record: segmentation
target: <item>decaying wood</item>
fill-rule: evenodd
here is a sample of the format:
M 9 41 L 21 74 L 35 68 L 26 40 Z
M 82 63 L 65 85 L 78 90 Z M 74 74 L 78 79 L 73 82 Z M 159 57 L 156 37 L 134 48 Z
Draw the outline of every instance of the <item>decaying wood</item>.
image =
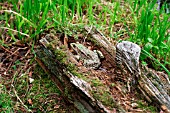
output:
M 146 67 L 143 67 L 140 75 L 140 78 L 138 87 L 142 93 L 148 101 L 153 103 L 155 105 L 160 108 L 163 106 L 167 107 L 166 108 L 166 111 L 169 112 L 170 112 L 170 84 L 169 85 L 168 81 L 164 82 L 163 81 L 160 77 L 160 76 L 156 75 L 158 74 L 150 70 Z
M 56 84 L 62 93 L 65 98 L 65 100 L 69 101 L 69 102 L 74 104 L 81 112 L 92 112 L 90 113 L 99 112 L 108 112 L 106 108 L 99 103 L 92 97 L 90 95 L 88 91 L 89 91 L 90 87 L 86 82 L 76 77 L 65 69 L 63 65 L 60 64 L 60 62 L 56 61 L 51 53 L 47 48 L 42 47 L 38 49 L 37 54 L 37 60 L 42 67 L 46 67 L 47 68 L 44 68 L 52 78 L 52 79 Z M 43 63 L 43 66 L 42 65 Z
M 163 82 L 161 78 L 155 73 L 154 72 L 149 70 L 148 68 L 144 68 L 142 65 L 141 68 L 137 66 L 138 69 L 129 69 L 131 70 L 130 73 L 134 74 L 134 73 L 138 75 L 138 84 L 137 86 L 140 91 L 144 96 L 147 100 L 155 105 L 159 108 L 162 108 L 163 105 L 165 109 L 166 107 L 166 112 L 170 112 L 170 87 L 169 80 L 168 78 L 164 79 L 167 81 L 165 82 Z M 97 42 L 101 44 L 101 46 L 105 48 L 112 56 L 113 54 L 113 58 L 115 57 L 116 49 L 115 51 L 114 45 L 113 46 L 110 42 L 109 45 L 107 42 L 109 41 L 104 42 L 106 39 L 104 36 L 103 38 L 100 32 L 95 29 L 95 30 L 94 30 L 90 32 L 92 36 Z M 129 61 L 125 61 L 127 62 L 128 69 L 130 67 L 135 67 L 130 65 Z M 89 32 L 89 28 L 88 27 L 84 28 Z M 109 47 L 105 46 L 108 44 Z M 112 46 L 114 49 L 111 49 Z M 96 35 L 96 30 L 97 32 L 97 34 Z M 125 59 L 127 58 L 122 58 Z M 100 42 L 101 40 L 102 42 Z M 136 73 L 137 72 L 139 73 Z
M 42 46 L 38 48 L 36 52 L 37 56 L 37 61 L 40 65 L 45 71 L 47 73 L 52 77 L 52 79 L 56 84 L 62 93 L 64 98 L 69 102 L 73 104 L 80 112 L 84 113 L 88 112 L 93 113 L 100 113 L 104 112 L 107 113 L 111 113 L 102 103 L 95 99 L 94 98 L 91 94 L 91 86 L 85 81 L 75 76 L 73 73 L 69 72 L 65 66 L 55 59 L 55 56 L 52 51 L 50 51 L 47 47 L 49 43 L 46 39 L 45 37 L 41 42 Z M 170 109 L 170 86 L 169 81 L 167 81 L 163 82 L 161 78 L 155 73 L 147 68 L 142 67 L 138 66 L 139 71 L 135 71 L 135 69 L 132 69 L 130 73 L 134 74 L 138 74 L 138 82 L 137 87 L 139 90 L 148 101 L 155 104 L 158 108 L 164 108 L 168 113 Z M 100 47 L 110 55 L 111 61 L 111 62 L 115 64 L 116 60 L 115 61 L 116 53 L 116 48 L 113 44 L 109 42 L 105 36 L 100 32 L 94 28 L 91 28 L 91 29 L 86 26 L 85 28 L 87 31 L 92 37 L 91 37 L 98 45 Z M 119 105 L 114 101 L 113 101 L 115 105 L 116 110 L 119 112 L 125 112 L 125 110 Z M 74 61 L 75 60 L 70 57 L 70 61 Z M 71 53 L 70 55 L 69 51 L 67 55 L 71 56 Z M 131 63 L 127 63 L 128 66 Z
M 62 93 L 65 100 L 74 105 L 80 112 L 85 113 L 111 113 L 111 111 L 106 108 L 99 100 L 94 99 L 90 91 L 91 91 L 91 86 L 85 81 L 77 77 L 72 73 L 68 71 L 65 67 L 65 66 L 55 59 L 55 56 L 52 51 L 50 51 L 47 47 L 49 43 L 46 39 L 47 38 L 44 38 L 40 40 L 40 43 L 44 46 L 39 47 L 36 52 L 37 57 L 37 61 L 40 65 L 45 71 L 52 79 L 56 84 L 58 88 Z M 113 101 L 115 104 L 115 108 L 116 108 L 118 112 L 124 113 L 125 112 L 113 99 Z
M 93 27 L 94 28 L 90 28 L 86 26 L 85 25 L 85 29 L 88 30 L 86 31 L 92 35 L 92 37 L 100 47 L 104 48 L 106 52 L 107 51 L 112 57 L 113 62 L 115 59 L 116 53 L 116 49 L 114 45 L 113 47 L 113 44 L 108 41 L 108 40 L 103 34 Z

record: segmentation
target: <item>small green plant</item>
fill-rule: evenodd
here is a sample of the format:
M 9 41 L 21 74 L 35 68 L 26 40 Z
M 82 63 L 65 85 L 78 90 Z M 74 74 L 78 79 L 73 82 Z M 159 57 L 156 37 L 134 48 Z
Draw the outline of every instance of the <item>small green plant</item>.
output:
M 156 113 L 157 111 L 156 107 L 149 105 L 144 104 L 144 102 L 140 101 L 137 102 L 139 108 L 143 108 L 145 110 L 149 110 L 153 113 Z
M 12 102 L 10 96 L 8 95 L 6 90 L 3 85 L 0 84 L 0 112 L 3 113 L 9 113 L 13 112 L 12 106 Z

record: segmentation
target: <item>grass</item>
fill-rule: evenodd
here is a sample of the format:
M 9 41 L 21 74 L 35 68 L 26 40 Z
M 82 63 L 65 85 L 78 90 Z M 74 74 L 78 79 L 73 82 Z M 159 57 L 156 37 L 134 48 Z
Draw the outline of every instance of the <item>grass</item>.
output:
M 155 112 L 157 111 L 155 107 L 150 105 L 144 105 L 142 101 L 138 101 L 137 104 L 138 102 L 138 107 L 141 108 L 143 108 L 145 110 L 149 110 L 153 113 L 157 113 Z
M 51 4 L 51 0 L 43 0 L 40 2 L 37 0 L 32 1 L 28 0 L 23 0 L 25 1 L 21 1 L 21 2 L 18 9 L 18 1 L 12 1 L 13 6 L 12 10 L 1 10 L 5 12 L 5 15 L 6 27 L 0 27 L 6 29 L 7 29 L 10 31 L 12 30 L 10 29 L 14 29 L 18 32 L 17 33 L 19 40 L 23 40 L 23 38 L 25 38 L 29 37 L 34 38 L 45 29 L 45 25 L 46 25 L 48 20 L 50 19 L 50 15 L 47 16 L 47 15 L 50 10 Z M 9 33 L 12 37 L 16 37 L 10 32 Z M 10 20 L 11 16 L 13 18 L 14 18 L 11 22 Z M 23 35 L 24 34 L 28 37 L 24 37 Z M 9 3 L 11 3 L 10 1 Z M 14 30 L 13 31 L 14 33 Z
M 10 95 L 8 94 L 6 89 L 5 88 L 1 83 L 0 86 L 0 112 L 3 113 L 9 113 L 13 111 L 12 102 Z
M 138 8 L 134 7 L 133 12 L 137 12 L 136 16 L 136 18 L 139 18 L 137 22 L 135 32 L 133 36 L 131 36 L 130 40 L 139 44 L 142 45 L 143 49 L 143 53 L 141 56 L 141 60 L 145 60 L 148 57 L 155 61 L 152 65 L 157 69 L 161 67 L 170 75 L 170 73 L 167 68 L 165 67 L 166 65 L 169 69 L 170 57 L 170 44 L 169 39 L 170 41 L 170 36 L 167 32 L 168 29 L 170 29 L 169 16 L 170 15 L 164 14 L 160 14 L 162 13 L 158 12 L 155 6 L 156 5 L 156 1 L 149 3 L 146 2 L 146 0 L 143 0 L 140 4 Z
M 159 11 L 156 10 L 157 7 L 156 0 L 152 2 L 148 2 L 148 0 L 133 0 L 129 1 L 113 0 L 109 2 L 104 3 L 99 0 L 2 0 L 1 3 L 7 2 L 8 4 L 12 4 L 12 6 L 0 6 L 0 12 L 3 12 L 0 16 L 0 20 L 3 24 L 0 24 L 0 44 L 5 47 L 8 47 L 8 45 L 5 41 L 3 34 L 6 30 L 8 31 L 6 35 L 8 35 L 12 40 L 15 44 L 19 40 L 25 41 L 26 44 L 27 43 L 31 42 L 32 46 L 37 43 L 40 36 L 43 32 L 49 31 L 53 28 L 57 32 L 62 32 L 69 36 L 78 37 L 78 34 L 82 34 L 82 30 L 85 25 L 94 26 L 102 32 L 111 40 L 115 42 L 122 40 L 129 40 L 140 45 L 142 48 L 142 53 L 140 59 L 143 63 L 156 69 L 157 70 L 165 71 L 170 77 L 170 36 L 169 32 L 170 28 L 169 15 L 164 12 L 164 7 Z M 3 88 L 4 92 L 0 94 L 0 106 L 6 110 L 12 110 L 12 102 L 10 97 L 5 89 Z M 41 84 L 43 88 L 47 89 L 54 85 L 46 78 L 41 80 L 35 80 L 35 86 L 27 93 L 31 94 L 32 92 L 35 93 L 40 86 L 38 88 L 38 84 Z M 40 88 L 37 94 L 26 97 L 26 99 L 32 98 L 38 106 L 40 104 L 37 100 L 43 100 L 48 97 L 48 95 L 44 95 L 42 90 Z M 20 89 L 25 89 L 28 87 L 28 83 L 24 82 L 29 79 L 23 76 L 22 81 L 15 79 L 18 83 L 21 83 L 16 86 L 16 91 L 20 94 L 25 93 Z M 94 85 L 98 85 L 98 81 L 92 81 Z M 29 106 L 28 108 L 34 109 L 34 106 Z M 17 67 L 14 65 L 13 67 L 16 71 Z M 53 92 L 57 92 L 57 94 L 60 94 L 58 90 Z M 43 86 L 47 84 L 50 86 Z M 55 51 L 58 52 L 60 53 L 62 51 Z M 47 82 L 43 82 L 44 79 Z M 25 103 L 28 100 L 24 100 Z M 44 108 L 45 110 L 44 106 L 39 106 Z M 29 39 L 29 42 L 26 41 Z

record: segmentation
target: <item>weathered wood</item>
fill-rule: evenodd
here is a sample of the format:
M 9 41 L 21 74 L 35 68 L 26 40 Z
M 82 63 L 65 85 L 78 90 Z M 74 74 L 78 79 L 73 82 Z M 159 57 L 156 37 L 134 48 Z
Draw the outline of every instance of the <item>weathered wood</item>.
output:
M 116 53 L 116 49 L 114 45 L 113 47 L 113 44 L 108 41 L 108 40 L 103 34 L 93 27 L 92 28 L 91 30 L 88 26 L 85 26 L 85 30 L 86 29 L 88 33 L 90 33 L 92 37 L 99 46 L 105 49 L 105 51 L 107 51 L 112 57 L 113 62 L 115 59 Z
M 38 62 L 41 66 L 52 78 L 52 79 L 56 84 L 62 93 L 64 98 L 69 102 L 73 104 L 79 111 L 85 113 L 85 112 L 96 113 L 100 113 L 103 112 L 108 113 L 112 112 L 108 110 L 102 103 L 95 99 L 94 98 L 91 94 L 91 88 L 90 84 L 79 78 L 69 71 L 67 69 L 64 65 L 57 60 L 55 58 L 54 52 L 50 51 L 47 46 L 49 45 L 49 42 L 44 38 L 45 39 L 40 41 L 43 46 L 39 47 L 36 52 L 37 56 L 37 60 Z M 137 70 L 136 72 L 134 67 L 129 73 L 136 74 L 138 74 L 138 82 L 137 87 L 139 90 L 147 100 L 155 105 L 159 108 L 165 108 L 168 113 L 170 109 L 170 86 L 169 81 L 167 81 L 163 82 L 161 78 L 155 73 L 147 68 L 144 68 L 144 67 L 140 65 Z M 116 53 L 116 49 L 114 45 L 108 41 L 106 37 L 104 35 L 94 28 L 91 29 L 86 26 L 85 28 L 92 37 L 91 37 L 98 45 L 101 49 L 102 50 L 106 51 L 110 56 L 110 62 L 114 64 L 116 64 L 116 59 L 115 61 Z M 117 111 L 118 112 L 125 112 L 125 110 L 113 100 L 114 104 Z M 66 56 L 70 56 L 69 58 L 69 62 L 76 62 L 71 56 L 72 56 L 70 52 L 68 52 Z M 60 44 L 54 49 L 58 49 L 60 45 Z M 127 63 L 128 66 L 131 63 Z
M 111 113 L 111 111 L 106 108 L 99 100 L 94 99 L 92 95 L 91 94 L 91 88 L 89 84 L 83 80 L 77 77 L 72 73 L 67 70 L 66 67 L 57 60 L 56 61 L 55 56 L 52 51 L 47 48 L 47 47 L 49 44 L 49 43 L 46 38 L 48 37 L 41 39 L 40 42 L 43 46 L 39 47 L 36 52 L 37 57 L 37 61 L 40 65 L 45 71 L 52 79 L 56 84 L 59 89 L 62 92 L 64 99 L 70 103 L 74 104 L 74 105 L 80 112 L 85 113 Z M 125 112 L 119 105 L 118 106 L 114 100 L 112 101 L 115 103 L 115 107 L 117 110 L 117 111 L 122 113 Z M 67 54 L 70 55 L 70 54 L 71 53 Z M 57 49 L 56 47 L 55 49 Z M 70 56 L 69 58 L 71 58 Z
M 138 78 L 137 77 L 138 82 L 137 86 L 140 91 L 144 96 L 147 100 L 155 105 L 159 108 L 162 108 L 163 105 L 166 109 L 166 112 L 170 112 L 170 87 L 169 78 L 165 79 L 166 81 L 167 82 L 163 82 L 157 74 L 152 71 L 151 72 L 148 68 L 144 68 L 141 64 L 141 69 L 139 66 L 135 66 L 137 67 L 130 65 L 131 63 L 127 60 L 126 62 L 126 59 L 130 59 L 128 58 L 122 58 L 126 64 L 127 68 L 129 69 L 129 67 L 133 67 L 133 68 L 130 68 L 130 73 L 132 74 L 136 74 Z M 91 29 L 86 26 L 85 29 L 91 34 L 92 38 L 100 44 L 100 46 L 104 47 L 113 58 L 115 58 L 116 49 L 115 49 L 114 45 L 110 43 L 107 41 L 105 41 L 106 39 L 100 32 L 95 29 Z M 122 55 L 121 57 L 126 57 L 126 55 Z M 138 69 L 132 69 L 135 67 Z M 92 31 L 89 31 L 90 30 Z
M 148 101 L 153 103 L 155 105 L 160 108 L 163 106 L 166 106 L 167 110 L 167 112 L 170 112 L 170 84 L 169 85 L 168 81 L 164 82 L 163 81 L 157 74 L 158 73 L 155 73 L 147 68 L 148 67 L 143 67 L 140 75 L 140 78 L 138 87 L 142 93 Z
M 108 110 L 101 104 L 97 103 L 95 99 L 92 97 L 91 96 L 88 91 L 88 83 L 76 77 L 65 69 L 65 67 L 56 60 L 55 60 L 53 56 L 49 50 L 43 47 L 41 47 L 36 51 L 39 64 L 41 63 L 41 65 L 43 64 L 47 67 L 45 68 L 44 68 L 52 78 L 62 93 L 63 95 L 69 102 L 74 104 L 80 111 L 81 112 L 88 112 L 92 113 L 97 112 L 108 112 Z

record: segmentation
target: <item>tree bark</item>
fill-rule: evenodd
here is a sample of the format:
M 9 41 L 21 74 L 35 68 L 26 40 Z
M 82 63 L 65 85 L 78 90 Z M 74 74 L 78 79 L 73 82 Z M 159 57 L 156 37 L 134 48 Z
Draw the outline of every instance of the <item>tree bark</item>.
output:
M 44 38 L 39 42 L 43 45 L 36 49 L 36 53 L 37 57 L 36 59 L 39 64 L 52 79 L 56 84 L 62 93 L 65 100 L 74 105 L 80 112 L 84 113 L 88 112 L 93 113 L 111 113 L 111 111 L 106 108 L 99 100 L 94 99 L 94 98 L 91 94 L 91 86 L 85 81 L 77 77 L 66 68 L 64 64 L 63 64 L 57 60 L 55 58 L 54 52 L 48 49 L 49 42 L 48 42 L 46 38 Z M 160 77 L 161 76 L 158 76 L 157 72 L 152 71 L 147 68 L 146 68 L 141 65 L 139 65 L 139 70 L 141 71 L 137 71 L 138 76 L 138 84 L 136 84 L 138 89 L 143 95 L 147 100 L 155 105 L 159 108 L 163 109 L 163 107 L 165 111 L 169 112 L 170 108 L 170 85 L 167 76 L 164 83 Z M 94 28 L 91 29 L 87 27 L 85 27 L 85 28 L 90 35 L 91 35 L 93 40 L 97 43 L 99 47 L 109 55 L 110 61 L 111 63 L 116 64 L 115 56 L 116 58 L 116 48 L 113 44 L 109 42 L 105 36 Z M 117 111 L 121 113 L 125 112 L 125 110 L 113 100 L 114 104 Z M 67 55 L 69 55 L 69 61 L 73 61 L 70 53 L 67 50 Z M 133 74 L 136 73 L 135 71 Z
M 51 50 L 49 50 L 47 46 L 49 45 L 49 43 L 46 38 L 44 38 L 40 40 L 40 43 L 44 46 L 39 47 L 36 51 L 36 56 L 37 54 L 36 60 L 38 63 L 52 79 L 56 85 L 63 95 L 64 99 L 75 106 L 81 113 L 111 113 L 111 111 L 104 106 L 100 101 L 95 99 L 92 95 L 90 91 L 91 91 L 91 86 L 85 81 L 79 78 L 69 71 L 66 68 L 62 63 L 55 59 L 55 56 Z M 113 101 L 118 112 L 122 113 L 126 113 L 125 112 L 122 107 L 119 106 L 113 99 Z M 67 51 L 67 55 L 69 55 L 69 61 L 73 61 L 71 58 L 71 53 L 68 53 Z
M 142 91 L 142 93 L 146 100 L 147 100 L 152 103 L 152 104 L 157 106 L 159 108 L 163 109 L 163 106 L 166 112 L 170 112 L 170 84 L 169 80 L 168 75 L 162 73 L 162 74 L 163 75 L 158 76 L 157 72 L 152 71 L 154 70 L 148 69 L 148 68 L 141 65 L 136 70 L 136 72 L 134 69 L 133 73 L 131 69 L 129 73 L 137 75 L 138 79 L 137 77 L 138 82 L 137 87 L 138 88 L 141 93 Z M 88 27 L 85 27 L 85 28 L 91 35 L 94 40 L 97 41 L 100 45 L 101 46 L 106 49 L 106 51 L 111 54 L 114 59 L 116 51 L 115 46 L 108 42 L 109 41 L 104 41 L 107 40 L 100 32 L 95 29 L 92 29 L 90 32 Z M 128 62 L 130 61 L 126 61 L 126 64 L 128 64 L 127 68 L 132 67 Z M 162 80 L 164 77 L 164 83 L 163 80 Z M 161 79 L 160 76 L 163 78 Z

